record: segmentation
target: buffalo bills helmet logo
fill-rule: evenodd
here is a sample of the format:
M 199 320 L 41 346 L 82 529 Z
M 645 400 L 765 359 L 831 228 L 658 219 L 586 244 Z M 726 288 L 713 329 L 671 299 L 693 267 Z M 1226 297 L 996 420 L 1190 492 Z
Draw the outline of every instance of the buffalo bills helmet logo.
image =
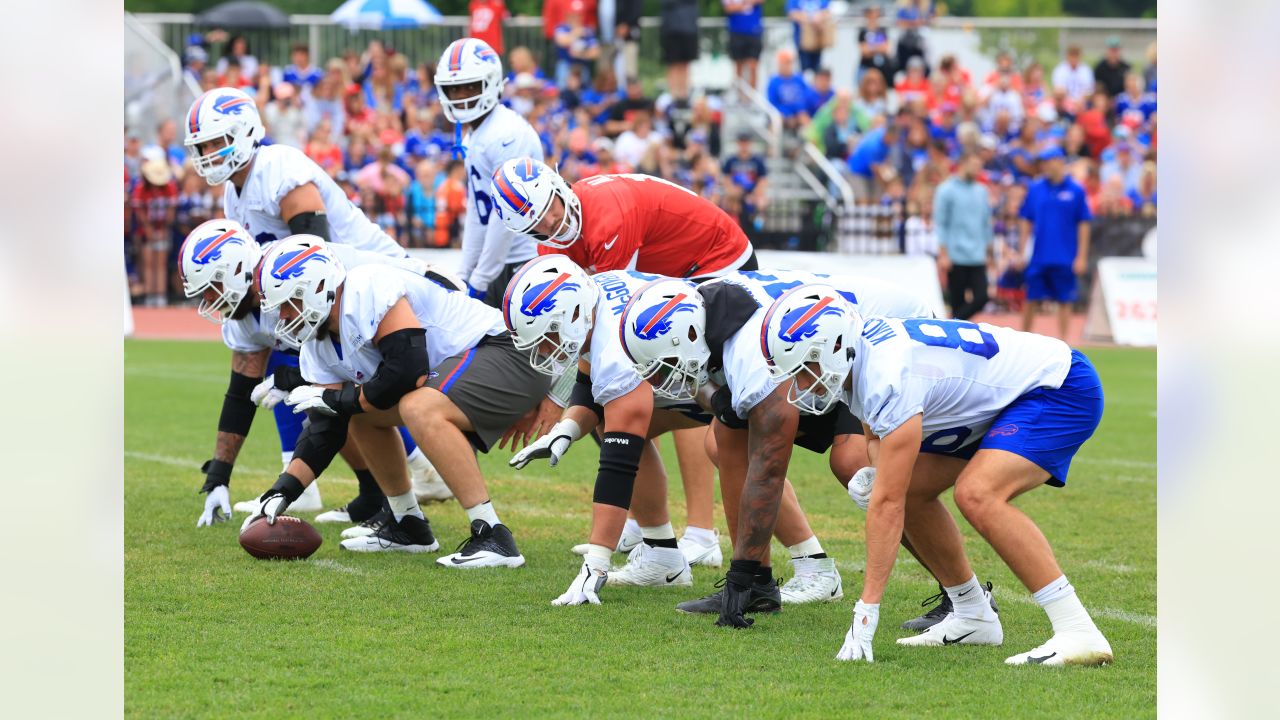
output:
M 688 295 L 681 293 L 660 305 L 656 305 L 641 312 L 634 323 L 635 336 L 643 340 L 652 340 L 669 332 L 672 326 L 671 317 L 678 312 L 693 312 L 697 307 L 694 303 L 682 302 Z
M 498 62 L 498 53 L 488 46 L 483 44 L 476 44 L 474 52 L 475 56 L 484 61 L 489 62 Z
M 524 163 L 516 163 L 514 170 L 515 174 L 522 180 L 528 182 L 535 180 L 540 174 L 540 168 L 530 159 L 525 159 Z
M 326 256 L 318 254 L 322 248 L 314 245 L 298 251 L 282 253 L 275 261 L 270 274 L 278 280 L 287 280 L 301 275 L 306 263 L 314 259 L 327 263 L 329 260 Z
M 225 232 L 199 240 L 194 243 L 191 259 L 196 265 L 204 265 L 222 258 L 222 247 L 227 244 L 243 244 L 242 240 L 236 236 L 236 230 L 229 230 Z
M 555 308 L 556 295 L 566 289 L 578 289 L 581 284 L 567 282 L 570 277 L 569 273 L 561 273 L 558 277 L 547 282 L 532 286 L 523 294 L 520 309 L 523 314 L 530 317 L 537 317 Z
M 252 103 L 251 99 L 247 97 L 239 97 L 232 95 L 224 95 L 218 97 L 212 105 L 213 110 L 224 115 L 240 115 L 244 106 Z
M 818 330 L 818 320 L 827 314 L 843 315 L 843 311 L 838 307 L 830 305 L 833 300 L 829 297 L 825 297 L 813 305 L 798 308 L 783 315 L 778 336 L 782 340 L 788 343 L 795 343 L 815 335 Z

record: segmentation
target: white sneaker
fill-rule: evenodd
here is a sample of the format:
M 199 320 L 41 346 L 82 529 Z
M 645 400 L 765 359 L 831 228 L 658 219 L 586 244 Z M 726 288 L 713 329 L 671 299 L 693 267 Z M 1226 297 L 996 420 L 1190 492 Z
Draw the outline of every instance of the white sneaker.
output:
M 799 604 L 817 602 L 834 602 L 843 598 L 842 579 L 832 558 L 800 558 L 791 560 L 794 572 L 793 577 L 780 587 L 782 604 Z
M 455 497 L 438 472 L 423 453 L 416 453 L 409 461 L 412 488 L 419 503 L 444 502 Z
M 642 534 L 637 533 L 633 534 L 625 529 L 614 552 L 623 553 L 629 553 L 638 545 L 642 544 L 643 540 Z M 590 544 L 579 544 L 572 547 L 572 552 L 578 555 L 586 555 Z
M 290 504 L 288 512 L 316 512 L 322 510 L 323 506 L 317 482 L 312 482 L 303 492 L 295 502 Z M 249 500 L 237 502 L 233 507 L 235 512 L 250 513 L 256 513 L 261 505 L 256 497 Z
M 940 622 L 919 634 L 898 639 L 897 644 L 907 646 L 943 646 L 959 644 L 970 645 L 1001 645 L 1003 641 L 1003 629 L 997 614 L 992 621 L 967 618 L 962 618 L 951 612 Z
M 631 551 L 625 565 L 608 573 L 607 585 L 622 585 L 671 587 L 676 586 L 687 587 L 692 585 L 692 574 L 688 563 L 683 553 L 677 548 L 652 547 L 642 542 Z
M 428 521 L 424 518 L 410 515 L 406 515 L 398 522 L 392 518 L 371 534 L 342 540 L 340 544 L 343 549 L 356 552 L 383 552 L 394 551 L 414 553 L 434 552 L 440 547 L 432 532 Z
M 1038 664 L 1048 666 L 1079 665 L 1097 665 L 1108 664 L 1114 661 L 1112 649 L 1105 637 L 1098 630 L 1091 631 L 1056 633 L 1044 644 L 1032 650 L 1007 658 L 1004 663 L 1012 665 Z
M 316 516 L 315 523 L 340 523 L 349 524 L 352 522 L 345 506 L 339 508 L 323 512 Z
M 711 545 L 704 545 L 694 539 L 684 536 L 679 539 L 677 544 L 690 565 L 700 565 L 718 568 L 723 564 L 723 556 L 719 541 L 719 535 L 718 530 L 713 530 L 715 537 Z

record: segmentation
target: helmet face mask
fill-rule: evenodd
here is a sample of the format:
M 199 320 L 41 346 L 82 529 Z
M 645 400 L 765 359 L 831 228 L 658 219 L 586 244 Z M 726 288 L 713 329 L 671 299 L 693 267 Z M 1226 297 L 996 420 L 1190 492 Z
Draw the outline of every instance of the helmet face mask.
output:
M 497 53 L 483 40 L 472 38 L 463 38 L 450 44 L 442 55 L 436 69 L 434 83 L 439 91 L 439 101 L 446 118 L 456 124 L 473 122 L 488 113 L 498 105 L 505 80 L 502 73 L 501 61 Z M 478 84 L 478 92 L 457 99 L 451 98 L 447 88 Z
M 251 294 L 253 272 L 261 257 L 261 248 L 238 223 L 224 218 L 205 222 L 193 230 L 184 241 L 179 253 L 179 266 L 185 296 L 189 298 L 201 297 L 198 313 L 207 320 L 219 324 L 244 317 L 252 308 Z
M 705 338 L 705 309 L 701 296 L 692 285 L 682 280 L 664 279 L 651 282 L 636 292 L 623 311 L 620 330 L 624 350 L 637 372 L 652 386 L 655 396 L 678 401 L 691 400 L 708 378 L 707 367 L 711 354 Z
M 499 216 L 507 227 L 514 232 L 532 236 L 539 244 L 559 250 L 567 249 L 577 241 L 581 233 L 582 223 L 581 204 L 575 193 L 558 173 L 540 161 L 529 158 L 520 158 L 506 161 L 495 171 L 490 188 Z M 540 231 L 548 214 L 558 207 L 561 214 L 550 234 Z
M 593 325 L 596 301 L 598 296 L 597 286 L 583 270 L 565 256 L 547 255 L 530 260 L 514 275 L 503 298 L 502 307 L 505 323 L 512 336 L 515 349 L 528 353 L 530 365 L 539 372 L 558 377 L 577 363 Z
M 805 414 L 823 414 L 832 409 L 839 400 L 853 364 L 851 341 L 861 333 L 862 319 L 858 311 L 831 286 L 812 284 L 797 287 L 778 298 L 767 311 L 761 329 L 761 346 L 771 375 L 778 381 L 790 381 L 787 400 Z
M 188 111 L 186 118 L 186 133 L 184 144 L 190 154 L 195 172 L 212 186 L 228 181 L 234 173 L 249 164 L 255 155 L 259 142 L 266 134 L 253 99 L 237 88 L 222 87 L 211 90 L 198 97 Z
M 339 260 L 330 252 L 322 239 L 309 235 L 295 235 L 275 243 L 267 253 L 258 270 L 258 281 L 261 292 L 262 308 L 267 311 L 279 310 L 281 316 L 272 330 L 284 345 L 297 349 L 310 340 L 323 337 L 336 297 L 336 291 L 345 278 L 345 269 Z

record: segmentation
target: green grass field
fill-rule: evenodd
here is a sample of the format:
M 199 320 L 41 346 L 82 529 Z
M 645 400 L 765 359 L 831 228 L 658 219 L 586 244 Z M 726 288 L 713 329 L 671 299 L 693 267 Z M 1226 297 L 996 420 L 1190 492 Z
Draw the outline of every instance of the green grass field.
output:
M 1111 349 L 1089 351 L 1103 378 L 1108 401 L 1102 426 L 1076 460 L 1068 489 L 1035 491 L 1019 502 L 1053 542 L 1060 562 L 1114 648 L 1117 664 L 1101 668 L 1006 667 L 1002 660 L 1048 638 L 1048 620 L 984 541 L 961 521 L 979 577 L 994 581 L 1005 629 L 1005 647 L 898 648 L 898 623 L 919 613 L 919 601 L 935 591 L 926 573 L 903 552 L 885 598 L 874 665 L 834 662 L 861 582 L 863 517 L 830 475 L 824 458 L 797 449 L 789 475 L 825 548 L 838 561 L 847 594 L 841 603 L 795 608 L 759 619 L 749 632 L 716 628 L 713 617 L 677 614 L 674 603 L 709 592 L 721 571 L 696 568 L 692 591 L 607 587 L 601 607 L 551 607 L 580 565 L 568 547 L 586 538 L 596 456 L 590 443 L 575 448 L 557 470 L 541 464 L 519 474 L 507 468 L 503 450 L 481 459 L 497 509 L 516 534 L 528 563 L 522 570 L 451 572 L 434 566 L 435 555 L 352 555 L 338 547 L 340 526 L 319 525 L 326 542 L 308 562 L 287 563 L 255 561 L 238 546 L 236 522 L 198 530 L 200 465 L 211 454 L 217 417 L 229 370 L 229 351 L 215 343 L 128 341 L 125 346 L 126 387 L 125 428 L 125 711 L 134 718 L 222 716 L 395 717 L 704 717 L 1147 717 L 1155 715 L 1156 597 L 1155 352 Z M 261 411 L 233 476 L 232 501 L 260 494 L 279 472 L 278 443 L 270 414 Z M 467 517 L 455 503 L 425 507 L 445 551 L 467 533 Z M 353 496 L 357 484 L 341 462 L 320 482 L 326 505 L 335 506 Z M 683 528 L 683 499 L 668 442 L 674 525 Z M 728 558 L 723 514 L 716 510 Z

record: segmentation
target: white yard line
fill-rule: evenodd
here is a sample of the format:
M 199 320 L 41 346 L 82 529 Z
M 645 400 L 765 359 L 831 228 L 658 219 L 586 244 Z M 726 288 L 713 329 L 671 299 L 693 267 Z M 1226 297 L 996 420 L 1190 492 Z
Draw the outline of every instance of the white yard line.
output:
M 217 376 L 208 374 L 194 373 L 188 371 L 163 369 L 153 367 L 147 368 L 125 368 L 124 374 L 157 379 L 227 385 L 228 376 Z
M 331 559 L 317 559 L 309 562 L 311 566 L 334 571 L 345 574 L 358 575 L 363 576 L 366 572 L 361 569 L 348 566 Z

